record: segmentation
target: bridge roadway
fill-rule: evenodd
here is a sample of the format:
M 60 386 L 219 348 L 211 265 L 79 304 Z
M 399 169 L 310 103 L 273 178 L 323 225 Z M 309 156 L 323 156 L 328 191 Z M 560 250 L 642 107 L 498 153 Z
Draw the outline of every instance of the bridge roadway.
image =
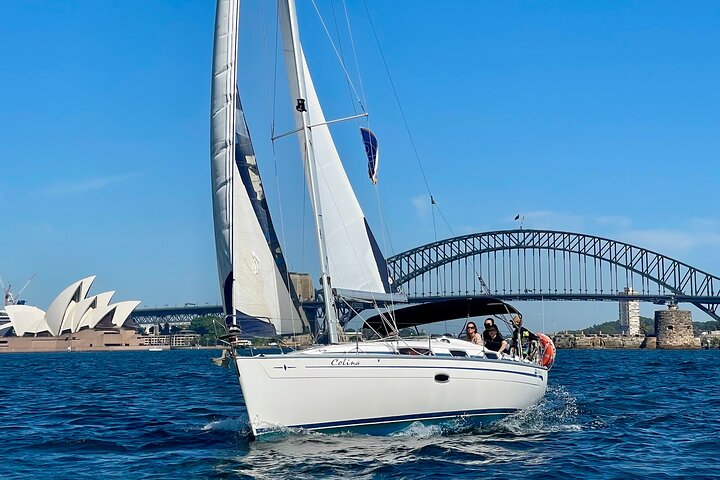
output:
M 515 229 L 471 234 L 430 243 L 388 258 L 389 274 L 414 303 L 454 298 L 467 298 L 489 296 L 507 300 L 620 301 L 629 299 L 659 304 L 691 303 L 716 320 L 720 320 L 720 278 L 682 262 L 640 247 L 601 237 L 560 231 Z M 132 315 L 138 323 L 189 323 L 194 317 L 223 314 L 220 306 L 187 306 L 138 309 Z M 309 303 L 304 306 L 311 309 L 317 307 L 318 303 Z
M 193 319 L 211 315 L 222 316 L 223 310 L 221 305 L 188 305 L 180 307 L 159 307 L 141 308 L 133 310 L 132 317 L 136 323 L 141 325 L 154 324 L 189 324 Z
M 146 308 L 136 309 L 132 315 L 135 322 L 141 325 L 157 324 L 188 325 L 193 319 L 208 316 L 222 317 L 223 313 L 222 305 L 202 305 L 204 306 Z M 507 301 L 625 301 L 629 299 L 627 295 L 597 294 L 540 294 L 529 293 L 525 294 L 506 294 L 492 295 L 496 298 Z M 720 297 L 697 297 L 681 295 L 633 295 L 630 299 L 662 305 L 673 303 L 697 303 L 716 304 L 720 303 Z M 460 298 L 478 298 L 486 295 L 456 295 L 454 296 L 408 297 L 409 303 L 421 303 Z M 322 307 L 322 302 L 305 302 L 303 308 L 314 309 Z

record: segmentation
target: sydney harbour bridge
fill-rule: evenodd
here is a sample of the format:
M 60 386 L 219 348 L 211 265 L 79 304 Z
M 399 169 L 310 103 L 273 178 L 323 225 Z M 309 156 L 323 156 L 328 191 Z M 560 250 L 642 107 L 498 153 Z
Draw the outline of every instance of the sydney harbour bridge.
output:
M 389 273 L 401 290 L 415 303 L 456 298 L 491 296 L 506 300 L 613 301 L 630 299 L 661 304 L 691 303 L 716 320 L 720 320 L 717 310 L 720 303 L 720 278 L 677 260 L 638 246 L 596 236 L 560 231 L 517 229 L 470 234 L 430 243 L 388 258 Z M 139 323 L 188 323 L 193 317 L 222 313 L 221 306 L 187 306 L 136 310 L 132 317 Z

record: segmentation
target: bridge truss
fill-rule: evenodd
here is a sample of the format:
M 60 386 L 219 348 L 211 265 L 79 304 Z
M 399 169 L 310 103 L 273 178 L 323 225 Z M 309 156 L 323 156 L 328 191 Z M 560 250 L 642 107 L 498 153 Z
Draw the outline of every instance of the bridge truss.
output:
M 413 302 L 488 295 L 507 300 L 562 300 L 617 301 L 630 299 L 625 289 L 632 288 L 632 299 L 660 304 L 692 303 L 718 321 L 720 300 L 720 278 L 674 259 L 640 247 L 600 237 L 560 231 L 520 229 L 479 233 L 452 238 L 417 247 L 388 259 L 389 274 Z M 222 316 L 222 306 L 187 306 L 138 309 L 131 315 L 139 324 L 185 324 L 197 317 L 209 315 Z M 313 312 L 320 308 L 319 302 L 306 302 L 305 307 Z
M 223 317 L 223 310 L 222 306 L 216 305 L 207 305 L 201 306 L 187 305 L 180 307 L 158 307 L 138 309 L 133 311 L 132 317 L 136 323 L 141 325 L 154 324 L 172 324 L 177 325 L 190 324 L 193 319 L 201 317 L 213 315 Z
M 716 320 L 720 320 L 717 310 L 720 303 L 720 278 L 658 253 L 633 245 L 595 236 L 559 231 L 520 229 L 479 233 L 452 238 L 418 247 L 388 259 L 390 275 L 406 294 L 415 300 L 427 300 L 463 296 L 489 295 L 512 300 L 628 300 L 627 288 L 632 289 L 632 299 L 660 303 L 690 302 Z

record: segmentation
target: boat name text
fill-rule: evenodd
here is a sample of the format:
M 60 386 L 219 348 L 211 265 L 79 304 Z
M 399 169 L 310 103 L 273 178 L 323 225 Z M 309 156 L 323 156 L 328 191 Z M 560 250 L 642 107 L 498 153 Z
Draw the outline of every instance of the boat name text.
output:
M 352 360 L 346 359 L 342 358 L 344 359 L 334 359 L 331 361 L 331 365 L 334 366 L 357 366 L 361 363 L 357 360 Z

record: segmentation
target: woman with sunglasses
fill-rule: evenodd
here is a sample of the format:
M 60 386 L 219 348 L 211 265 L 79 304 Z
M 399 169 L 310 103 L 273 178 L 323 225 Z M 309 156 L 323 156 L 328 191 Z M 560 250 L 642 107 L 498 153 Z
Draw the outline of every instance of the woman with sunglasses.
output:
M 482 335 L 477 332 L 477 328 L 475 322 L 468 322 L 466 329 L 467 336 L 469 341 L 477 345 L 483 346 Z

